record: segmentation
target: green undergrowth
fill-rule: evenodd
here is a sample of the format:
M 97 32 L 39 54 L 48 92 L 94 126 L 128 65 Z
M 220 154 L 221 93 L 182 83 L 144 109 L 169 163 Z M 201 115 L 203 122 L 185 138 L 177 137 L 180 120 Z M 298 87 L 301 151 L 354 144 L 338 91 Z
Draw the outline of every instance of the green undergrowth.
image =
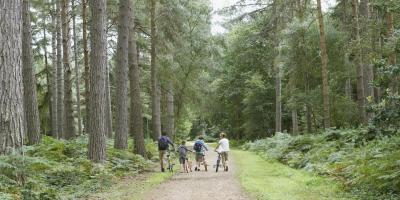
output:
M 321 134 L 292 136 L 288 134 L 281 133 L 277 133 L 274 137 L 260 140 L 243 145 L 244 149 L 256 152 L 263 157 L 267 159 L 274 159 L 288 165 L 293 168 L 303 169 L 321 175 L 332 177 L 341 182 L 344 188 L 360 198 L 367 200 L 383 199 L 387 200 L 392 199 L 400 199 L 400 136 L 382 137 L 369 141 L 364 139 L 368 131 L 363 129 L 356 130 L 329 130 Z
M 328 200 L 347 199 L 342 191 L 342 189 L 338 183 L 334 180 L 317 176 L 311 173 L 300 170 L 293 169 L 280 163 L 273 159 L 266 160 L 256 154 L 246 151 L 233 151 L 235 158 L 235 162 L 238 166 L 238 173 L 241 183 L 247 192 L 256 199 L 261 200 L 320 200 L 324 199 Z
M 151 168 L 151 162 L 138 155 L 133 154 L 128 150 L 119 150 L 112 148 L 113 144 L 111 140 L 107 142 L 107 161 L 102 164 L 94 164 L 87 159 L 87 137 L 82 136 L 73 140 L 67 141 L 54 139 L 50 137 L 44 137 L 41 143 L 34 146 L 24 147 L 22 155 L 18 153 L 5 156 L 0 156 L 0 199 L 25 199 L 34 200 L 38 199 L 42 200 L 73 199 L 110 187 L 115 181 L 125 176 L 134 176 Z M 150 152 L 148 154 L 156 154 Z

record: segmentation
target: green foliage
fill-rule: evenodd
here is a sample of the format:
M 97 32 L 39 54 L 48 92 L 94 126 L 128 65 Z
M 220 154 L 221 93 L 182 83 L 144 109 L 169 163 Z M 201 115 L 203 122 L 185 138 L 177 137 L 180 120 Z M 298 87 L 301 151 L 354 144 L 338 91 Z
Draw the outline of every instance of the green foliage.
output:
M 331 176 L 341 181 L 346 188 L 352 191 L 363 199 L 394 199 L 399 198 L 400 192 L 400 173 L 399 169 L 400 155 L 400 136 L 394 136 L 390 138 L 386 137 L 370 141 L 367 140 L 368 130 L 361 129 L 355 130 L 330 130 L 317 135 L 307 135 L 293 136 L 282 133 L 277 133 L 274 137 L 256 141 L 243 145 L 243 148 L 257 152 L 269 159 L 275 159 L 288 165 L 295 168 L 300 168 L 323 175 Z
M 147 170 L 151 166 L 149 162 L 140 156 L 132 153 L 126 150 L 117 150 L 112 148 L 112 141 L 108 142 L 107 151 L 107 161 L 103 164 L 94 164 L 87 160 L 87 137 L 81 137 L 68 141 L 54 139 L 50 137 L 44 137 L 41 143 L 35 146 L 24 148 L 24 154 L 13 154 L 0 157 L 0 193 L 0 197 L 17 196 L 23 199 L 42 199 L 59 199 L 63 196 L 72 197 L 78 197 L 100 189 L 110 187 L 115 178 L 128 175 L 133 175 Z

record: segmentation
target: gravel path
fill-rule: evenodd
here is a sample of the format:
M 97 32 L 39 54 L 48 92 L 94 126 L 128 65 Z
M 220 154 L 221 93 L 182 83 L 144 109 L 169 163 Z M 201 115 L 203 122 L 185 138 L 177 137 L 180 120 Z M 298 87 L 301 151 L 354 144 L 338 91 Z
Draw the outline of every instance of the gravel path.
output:
M 209 167 L 207 172 L 204 171 L 204 167 L 202 166 L 202 171 L 198 172 L 184 173 L 179 173 L 173 177 L 168 181 L 163 183 L 158 187 L 151 191 L 145 196 L 144 200 L 172 200 L 209 199 L 239 200 L 250 200 L 243 191 L 235 175 L 235 168 L 234 161 L 231 154 L 230 155 L 229 172 L 220 171 L 216 173 L 213 167 L 216 161 L 217 153 L 208 150 L 206 157 Z M 175 170 L 180 170 L 178 165 Z

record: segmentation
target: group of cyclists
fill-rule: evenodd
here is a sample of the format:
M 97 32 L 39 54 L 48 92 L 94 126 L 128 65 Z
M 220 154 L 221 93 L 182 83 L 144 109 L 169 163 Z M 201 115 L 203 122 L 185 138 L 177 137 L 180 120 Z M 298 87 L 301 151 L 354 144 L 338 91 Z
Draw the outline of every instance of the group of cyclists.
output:
M 202 164 L 206 172 L 208 165 L 205 158 L 206 152 L 209 148 L 204 141 L 204 138 L 201 134 L 196 140 L 192 148 L 188 148 L 186 145 L 186 141 L 182 141 L 178 148 L 177 147 L 177 152 L 179 156 L 179 162 L 181 166 L 181 172 L 186 172 L 188 173 L 192 171 L 192 162 L 189 158 L 189 153 L 194 153 L 195 157 L 196 165 L 194 170 L 199 172 Z M 175 146 L 169 137 L 165 133 L 164 132 L 160 138 L 159 137 L 158 144 L 159 156 L 160 162 L 161 172 L 165 172 L 165 167 L 166 163 L 165 159 L 169 151 L 169 146 L 171 145 L 175 151 Z M 222 164 L 224 171 L 228 171 L 228 157 L 230 149 L 229 146 L 229 141 L 226 135 L 223 131 L 220 135 L 220 139 L 217 144 L 216 148 L 214 150 L 221 156 Z

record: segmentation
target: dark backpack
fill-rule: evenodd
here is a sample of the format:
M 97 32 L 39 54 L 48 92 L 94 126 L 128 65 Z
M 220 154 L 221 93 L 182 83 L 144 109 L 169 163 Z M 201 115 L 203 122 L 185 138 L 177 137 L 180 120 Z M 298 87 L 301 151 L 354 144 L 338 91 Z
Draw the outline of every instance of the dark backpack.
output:
M 200 152 L 202 149 L 203 143 L 202 145 L 201 141 L 196 141 L 193 148 L 196 152 Z
M 159 138 L 158 143 L 159 150 L 167 150 L 169 146 L 168 141 L 166 137 L 163 136 Z

